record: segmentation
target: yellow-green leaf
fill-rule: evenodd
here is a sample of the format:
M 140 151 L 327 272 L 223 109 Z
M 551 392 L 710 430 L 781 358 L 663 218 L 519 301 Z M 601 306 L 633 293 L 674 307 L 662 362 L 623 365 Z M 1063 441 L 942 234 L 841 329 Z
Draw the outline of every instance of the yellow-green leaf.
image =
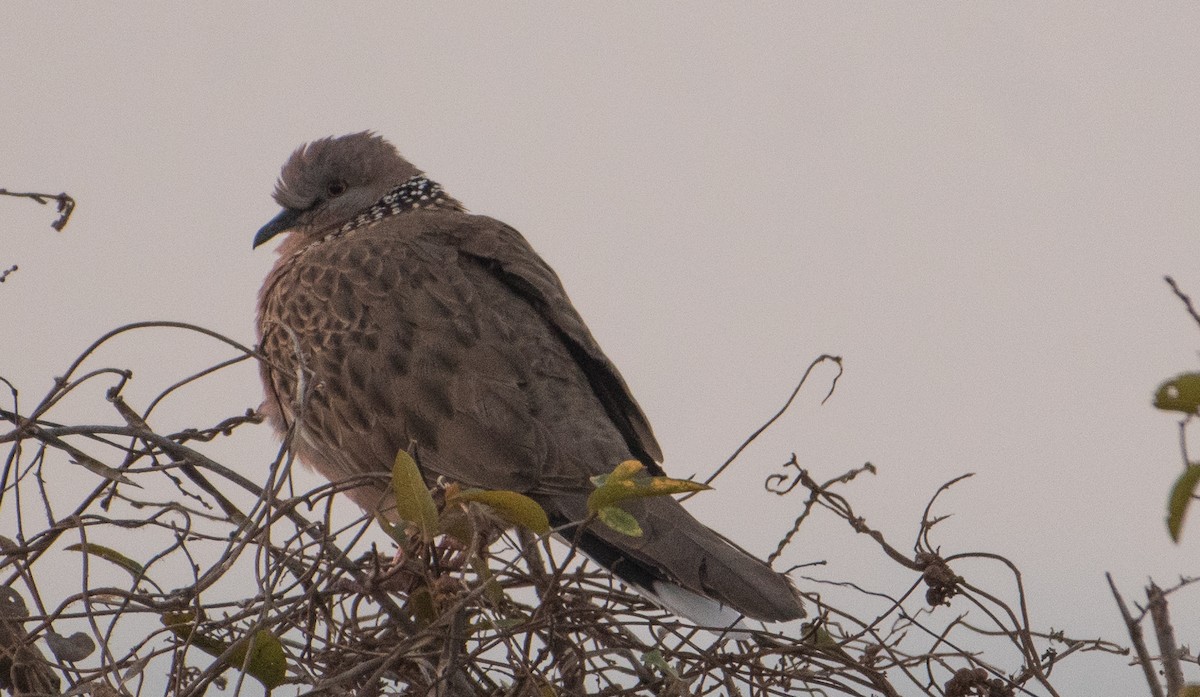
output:
M 190 612 L 163 613 L 160 619 L 163 624 L 180 638 L 210 655 L 218 658 L 225 656 L 222 660 L 226 665 L 240 670 L 245 666 L 246 672 L 261 682 L 269 690 L 281 684 L 286 676 L 286 657 L 280 640 L 268 630 L 260 629 L 253 636 L 241 639 L 230 648 L 225 642 L 199 632 L 194 624 L 194 613 Z
M 709 490 L 710 487 L 700 482 L 679 479 L 662 476 L 651 477 L 643 492 L 639 490 L 635 495 L 644 497 L 657 496 L 664 496 Z
M 1198 484 L 1200 484 L 1200 465 L 1191 462 L 1185 468 L 1183 472 L 1177 479 L 1171 490 L 1169 498 L 1167 522 L 1169 533 L 1173 541 L 1178 542 L 1181 535 L 1184 518 Z
M 497 606 L 501 605 L 506 598 L 503 588 L 495 578 L 491 570 L 488 566 L 484 558 L 477 554 L 471 556 L 469 563 L 484 585 L 484 593 L 491 602 Z
M 259 629 L 248 642 L 244 640 L 233 650 L 228 663 L 240 670 L 244 664 L 246 672 L 257 679 L 269 690 L 283 683 L 286 677 L 287 661 L 281 641 L 272 633 L 265 629 Z M 248 659 L 245 653 L 249 650 Z
M 406 452 L 400 451 L 396 456 L 392 476 L 392 485 L 396 506 L 396 513 L 402 519 L 416 526 L 422 540 L 430 543 L 438 531 L 438 514 L 435 503 L 415 462 Z
M 75 543 L 64 548 L 69 551 L 78 551 L 104 559 L 122 568 L 132 575 L 136 581 L 143 577 L 145 570 L 141 564 L 108 547 L 92 543 Z
M 837 655 L 851 662 L 855 660 L 843 649 L 841 645 L 828 630 L 824 620 L 816 620 L 802 624 L 801 635 L 802 641 L 823 650 Z
M 1179 697 L 1200 697 L 1200 684 L 1187 684 L 1180 693 Z
M 598 488 L 606 485 L 611 479 L 614 483 L 631 480 L 640 475 L 644 477 L 648 477 L 644 472 L 645 468 L 644 464 L 636 460 L 627 460 L 618 464 L 611 473 L 599 475 L 592 477 L 592 481 Z
M 644 665 L 658 670 L 664 674 L 676 677 L 677 675 L 674 669 L 667 663 L 660 650 L 655 649 L 642 654 L 642 661 Z
M 639 537 L 643 535 L 643 531 L 634 516 L 620 507 L 613 505 L 599 509 L 596 513 L 600 520 L 614 530 L 623 534 L 634 537 Z
M 671 478 L 663 476 L 649 476 L 646 472 L 643 464 L 635 460 L 628 460 L 621 463 L 612 473 L 591 478 L 597 488 L 590 494 L 588 504 L 589 512 L 597 514 L 604 509 L 629 499 L 662 496 L 706 490 L 710 488 L 699 482 Z
M 453 500 L 472 501 L 484 504 L 495 510 L 498 515 L 509 523 L 523 527 L 539 535 L 549 533 L 549 521 L 544 509 L 532 499 L 516 492 L 503 490 L 495 491 L 476 489 L 467 489 L 456 494 Z
M 439 531 L 459 542 L 465 547 L 471 545 L 475 532 L 474 523 L 463 508 L 447 506 L 441 513 L 439 519 Z
M 410 593 L 407 600 L 407 605 L 409 613 L 417 622 L 420 627 L 427 627 L 437 619 L 438 615 L 435 602 L 430 589 L 426 586 L 421 586 Z
M 1200 373 L 1184 373 L 1162 383 L 1156 392 L 1153 405 L 1160 410 L 1178 411 L 1194 415 L 1200 407 Z
M 839 644 L 826 628 L 823 622 L 815 622 L 811 623 L 804 623 L 802 635 L 805 641 L 821 648 L 829 649 L 840 648 Z
M 382 514 L 377 513 L 375 517 L 376 520 L 387 535 L 400 546 L 407 544 L 407 539 L 405 530 L 403 525 L 398 525 L 393 523 Z
M 224 642 L 196 631 L 194 620 L 195 616 L 193 612 L 180 612 L 178 613 L 164 613 L 160 618 L 162 624 L 178 637 L 212 656 L 217 657 L 222 656 L 228 647 Z

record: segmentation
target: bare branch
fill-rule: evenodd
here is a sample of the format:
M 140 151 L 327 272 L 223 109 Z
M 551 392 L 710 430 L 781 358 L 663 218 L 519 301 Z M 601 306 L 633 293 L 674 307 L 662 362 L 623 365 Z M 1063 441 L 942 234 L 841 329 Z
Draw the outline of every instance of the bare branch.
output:
M 60 215 L 51 225 L 56 231 L 63 231 L 76 205 L 74 199 L 66 193 L 52 194 L 25 192 L 12 192 L 0 187 L 0 195 L 32 199 L 38 203 L 44 205 L 51 201 L 56 201 L 57 211 Z
M 704 481 L 704 485 L 711 485 L 733 462 L 746 448 L 781 417 L 788 410 L 803 387 L 813 369 L 822 362 L 831 361 L 838 365 L 838 372 L 831 382 L 829 390 L 821 402 L 828 400 L 835 390 L 837 382 L 844 370 L 841 357 L 823 354 L 811 362 L 801 379 L 780 409 L 763 424 L 747 437 L 724 462 L 710 475 Z M 685 500 L 695 494 L 688 494 L 679 500 Z
M 1136 653 L 1151 693 L 1152 697 L 1164 697 L 1163 689 L 1157 678 L 1156 672 L 1148 650 L 1145 644 L 1141 627 L 1131 614 L 1112 577 L 1111 573 L 1105 573 L 1106 577 Z
M 1172 696 L 1181 695 L 1185 684 L 1181 665 L 1179 647 L 1175 639 L 1173 627 L 1170 620 L 1166 598 L 1161 588 L 1151 582 L 1147 589 L 1148 608 L 1158 645 L 1166 683 L 1167 694 Z
M 832 516 L 849 536 L 866 534 L 877 543 L 879 566 L 904 573 L 898 589 L 888 592 L 853 580 L 801 579 L 817 620 L 806 625 L 739 630 L 694 627 L 653 606 L 583 558 L 571 541 L 580 527 L 559 529 L 563 542 L 496 528 L 494 515 L 448 508 L 443 489 L 433 491 L 441 516 L 460 515 L 462 533 L 424 541 L 392 528 L 388 537 L 366 516 L 348 522 L 334 510 L 361 478 L 294 491 L 291 440 L 252 478 L 219 461 L 209 449 L 211 442 L 236 437 L 261 419 L 250 409 L 210 426 L 158 433 L 153 425 L 171 422 L 174 405 L 188 402 L 210 377 L 258 355 L 250 348 L 202 328 L 176 323 L 140 323 L 115 329 L 84 350 L 41 399 L 24 409 L 15 389 L 0 418 L 12 426 L 0 438 L 8 448 L 3 510 L 16 521 L 14 540 L 0 549 L 0 582 L 23 593 L 32 606 L 21 643 L 25 646 L 81 631 L 101 649 L 80 662 L 47 656 L 45 665 L 69 690 L 112 689 L 113 693 L 203 695 L 210 686 L 237 689 L 241 681 L 286 679 L 289 694 L 419 694 L 463 697 L 538 694 L 546 688 L 620 696 L 671 694 L 704 697 L 727 694 L 928 695 L 1018 694 L 1057 694 L 1049 683 L 1048 668 L 1068 655 L 1115 648 L 1032 629 L 1016 565 L 987 553 L 942 554 L 929 538 L 936 520 L 927 506 L 917 531 L 916 555 L 904 554 L 855 510 L 847 493 L 871 463 L 817 479 L 794 456 L 766 485 L 782 497 L 805 491 L 802 510 L 771 561 L 813 516 Z M 231 356 L 201 371 L 173 378 L 145 401 L 130 397 L 134 370 L 94 365 L 98 349 L 115 337 L 164 329 L 227 346 Z M 970 583 L 950 566 L 964 557 L 1008 568 L 1015 579 L 1019 601 L 1011 610 L 992 589 Z M 53 420 L 65 399 L 99 382 L 111 423 L 81 424 Z M 250 637 L 267 637 L 282 657 L 283 678 L 267 677 L 244 648 Z M 987 619 L 980 630 L 943 606 L 961 597 Z M 1018 658 L 1011 667 L 981 648 L 979 640 L 1015 647 Z M 45 486 L 64 477 L 86 482 L 85 490 Z M 61 574 L 73 562 L 82 570 L 76 589 Z M 780 416 L 781 410 L 751 436 L 747 444 Z M 303 393 L 292 413 L 304 412 Z
M 1200 314 L 1198 314 L 1189 296 L 1183 292 L 1172 277 L 1168 275 L 1163 278 L 1171 288 L 1175 295 L 1184 303 L 1185 307 L 1189 314 L 1198 326 L 1200 326 Z

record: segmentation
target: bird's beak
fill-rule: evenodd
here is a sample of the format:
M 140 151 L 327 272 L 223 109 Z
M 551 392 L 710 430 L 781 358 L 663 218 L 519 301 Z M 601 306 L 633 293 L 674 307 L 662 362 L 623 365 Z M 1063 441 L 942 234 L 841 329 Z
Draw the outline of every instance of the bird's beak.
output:
M 288 208 L 284 208 L 281 212 L 260 229 L 255 236 L 253 242 L 253 248 L 256 248 L 277 235 L 288 230 L 293 227 L 304 211 Z

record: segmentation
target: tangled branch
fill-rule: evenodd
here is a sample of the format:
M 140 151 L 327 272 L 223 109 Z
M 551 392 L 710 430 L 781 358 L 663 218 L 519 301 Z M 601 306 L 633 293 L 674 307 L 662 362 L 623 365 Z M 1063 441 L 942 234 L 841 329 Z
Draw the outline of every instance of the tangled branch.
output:
M 943 554 L 933 542 L 935 495 L 921 517 L 911 553 L 894 546 L 853 508 L 845 490 L 858 476 L 876 473 L 870 463 L 819 481 L 793 455 L 766 486 L 788 502 L 805 493 L 794 524 L 770 558 L 779 561 L 815 514 L 831 515 L 876 542 L 882 564 L 905 579 L 896 593 L 870 588 L 884 582 L 819 578 L 811 561 L 797 579 L 818 617 L 801 627 L 697 628 L 653 606 L 558 540 L 500 526 L 482 508 L 463 508 L 465 536 L 388 535 L 371 518 L 347 516 L 339 491 L 363 484 L 352 480 L 300 490 L 292 474 L 293 454 L 287 446 L 256 471 L 266 471 L 265 484 L 222 463 L 208 451 L 261 421 L 251 409 L 212 424 L 159 433 L 153 424 L 215 374 L 257 358 L 253 350 L 206 329 L 180 323 L 139 323 L 114 330 L 86 349 L 32 408 L 23 409 L 17 387 L 0 377 L 11 395 L 0 416 L 10 427 L 0 438 L 8 451 L 0 481 L 0 509 L 12 538 L 0 539 L 0 575 L 11 596 L 0 597 L 0 688 L 14 694 L 202 695 L 211 685 L 240 691 L 247 678 L 288 694 L 602 695 L 903 695 L 1058 695 L 1050 681 L 1051 668 L 1076 651 L 1121 652 L 1118 646 L 1035 630 L 1028 615 L 1020 573 L 1008 559 L 984 553 Z M 233 353 L 225 362 L 180 378 L 140 407 L 127 391 L 133 373 L 126 368 L 90 367 L 97 349 L 117 336 L 164 328 L 223 343 Z M 81 424 L 55 418 L 70 398 L 99 382 L 108 422 Z M 967 558 L 1007 570 L 1017 602 L 1014 610 L 997 591 L 954 571 Z

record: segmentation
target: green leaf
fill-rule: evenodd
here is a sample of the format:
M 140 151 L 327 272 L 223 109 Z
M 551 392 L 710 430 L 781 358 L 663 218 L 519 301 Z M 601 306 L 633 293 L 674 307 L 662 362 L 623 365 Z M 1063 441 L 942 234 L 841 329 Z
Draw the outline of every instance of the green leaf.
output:
M 664 674 L 676 677 L 676 673 L 667 662 L 663 656 L 661 650 L 655 649 L 642 654 L 642 663 L 648 667 L 657 669 Z
M 195 616 L 193 612 L 180 612 L 178 613 L 164 613 L 160 618 L 161 622 L 178 637 L 214 657 L 219 657 L 226 651 L 227 646 L 224 642 L 201 633 L 197 630 L 194 622 Z
M 711 488 L 701 483 L 662 476 L 650 476 L 646 474 L 644 465 L 636 460 L 627 460 L 618 465 L 612 473 L 591 478 L 597 487 L 589 497 L 588 505 L 590 513 L 597 513 L 602 509 L 630 499 L 662 496 L 706 490 Z
M 812 622 L 802 623 L 801 638 L 804 643 L 810 644 L 820 649 L 837 655 L 851 662 L 855 660 L 844 650 L 840 644 L 827 629 L 824 619 L 819 619 Z
M 803 628 L 803 636 L 807 642 L 819 647 L 827 649 L 841 648 L 839 644 L 825 627 L 823 623 L 817 622 L 813 623 L 804 623 Z
M 229 664 L 240 669 L 244 664 L 247 673 L 256 678 L 269 690 L 283 683 L 286 677 L 287 661 L 281 641 L 269 630 L 259 629 L 250 640 L 239 642 L 229 660 Z M 248 650 L 249 658 L 245 657 Z
M 392 476 L 392 485 L 398 517 L 416 526 L 423 542 L 432 542 L 438 530 L 438 513 L 435 503 L 415 462 L 403 449 L 396 456 Z
M 126 570 L 135 580 L 139 580 L 144 576 L 145 570 L 141 564 L 108 547 L 92 543 L 76 543 L 66 547 L 66 551 L 78 551 L 104 559 Z
M 479 489 L 467 489 L 457 494 L 450 500 L 479 502 L 495 510 L 498 515 L 509 523 L 523 527 L 539 535 L 543 535 L 549 532 L 549 521 L 544 509 L 532 499 L 516 492 L 503 490 L 494 491 Z
M 1178 411 L 1189 414 L 1196 414 L 1200 404 L 1200 373 L 1184 373 L 1164 382 L 1157 390 L 1153 404 L 1159 410 Z
M 439 519 L 439 529 L 440 533 L 448 536 L 465 546 L 469 546 L 474 538 L 475 530 L 474 523 L 464 510 L 458 507 L 447 507 L 441 513 Z
M 610 479 L 615 487 L 619 482 L 630 481 L 637 477 L 640 474 L 645 480 L 650 477 L 644 474 L 645 469 L 644 464 L 636 460 L 627 460 L 618 464 L 611 473 L 594 476 L 591 479 L 597 488 L 602 488 L 609 485 Z
M 225 642 L 199 632 L 194 622 L 194 613 L 190 612 L 163 613 L 160 619 L 165 626 L 180 638 L 210 655 L 219 658 L 228 666 L 241 670 L 244 666 L 247 673 L 258 680 L 269 690 L 283 683 L 286 677 L 287 660 L 280 640 L 268 630 L 260 629 L 253 636 L 240 639 L 231 648 Z
M 390 538 L 402 547 L 408 542 L 404 526 L 395 524 L 390 521 L 381 513 L 377 512 L 375 516 L 376 521 Z
M 643 535 L 642 529 L 634 516 L 616 505 L 602 508 L 595 512 L 600 520 L 614 530 L 623 534 L 634 537 L 639 537 Z
M 438 617 L 436 604 L 431 591 L 427 586 L 422 586 L 410 592 L 406 604 L 410 614 L 422 628 L 430 626 Z
M 643 464 L 635 460 L 628 460 L 619 464 L 611 473 L 593 477 L 592 481 L 597 487 L 590 495 L 588 501 L 589 513 L 598 516 L 600 520 L 613 529 L 631 536 L 641 536 L 642 530 L 633 516 L 619 507 L 620 503 L 631 499 L 662 496 L 706 490 L 710 488 L 702 483 L 665 477 L 648 475 Z
M 1184 518 L 1200 480 L 1200 465 L 1193 463 L 1189 463 L 1174 484 L 1169 495 L 1167 523 L 1169 533 L 1173 541 L 1178 543 L 1181 535 Z
M 492 571 L 488 566 L 485 559 L 479 555 L 473 554 L 470 558 L 470 565 L 482 582 L 484 587 L 484 592 L 487 597 L 494 605 L 498 606 L 502 605 L 506 598 L 503 587 L 496 579 Z

